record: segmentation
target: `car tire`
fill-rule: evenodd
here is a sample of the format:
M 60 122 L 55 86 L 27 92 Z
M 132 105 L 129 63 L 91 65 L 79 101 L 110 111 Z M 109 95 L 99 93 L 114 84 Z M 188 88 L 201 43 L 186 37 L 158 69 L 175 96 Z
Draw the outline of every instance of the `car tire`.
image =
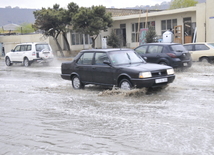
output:
M 203 58 L 200 58 L 200 62 L 205 63 L 210 63 L 209 59 L 205 57 L 201 57 Z
M 74 89 L 83 89 L 84 88 L 84 84 L 82 83 L 79 77 L 75 75 L 72 79 L 72 85 Z
M 169 64 L 164 61 L 162 61 L 158 63 L 161 65 L 167 65 Z
M 30 60 L 29 62 L 28 58 L 24 58 L 23 65 L 26 67 L 30 66 Z
M 6 57 L 5 62 L 5 63 L 7 66 L 11 66 L 12 64 L 9 57 Z
M 133 86 L 131 82 L 129 81 L 131 80 L 129 80 L 125 78 L 126 79 L 122 79 L 119 84 L 120 89 L 125 90 L 131 90 Z

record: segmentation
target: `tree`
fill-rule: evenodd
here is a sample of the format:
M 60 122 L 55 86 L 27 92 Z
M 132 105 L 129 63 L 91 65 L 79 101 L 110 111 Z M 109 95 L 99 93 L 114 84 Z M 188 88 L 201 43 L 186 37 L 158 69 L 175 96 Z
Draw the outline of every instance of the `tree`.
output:
M 198 2 L 194 0 L 172 0 L 172 1 L 170 5 L 170 9 L 184 8 L 192 6 L 195 6 Z
M 92 46 L 94 49 L 95 45 L 95 41 L 99 34 L 101 30 L 105 31 L 110 27 L 111 27 L 113 22 L 111 13 L 106 13 L 106 8 L 103 6 L 92 6 L 91 8 L 87 8 L 83 7 L 80 8 L 78 13 L 74 15 L 73 20 L 73 29 L 83 34 L 88 34 L 91 36 L 92 42 Z
M 113 30 L 110 35 L 109 37 L 108 35 L 107 41 L 107 45 L 112 46 L 114 48 L 118 48 L 120 45 L 120 41 L 118 37 Z
M 146 43 L 150 43 L 155 42 L 155 37 L 157 36 L 155 31 L 154 28 L 153 29 L 150 25 L 147 32 L 146 33 L 146 37 L 145 35 L 146 41 Z
M 74 3 L 73 2 L 68 4 L 68 10 L 61 8 L 60 7 L 58 4 L 53 5 L 53 8 L 49 8 L 47 9 L 43 8 L 40 10 L 34 11 L 35 20 L 34 27 L 36 29 L 38 29 L 43 30 L 43 34 L 46 36 L 50 36 L 53 37 L 56 43 L 61 54 L 61 56 L 64 56 L 62 49 L 58 40 L 58 37 L 60 33 L 61 33 L 66 44 L 67 50 L 70 51 L 70 46 L 68 42 L 67 37 L 66 35 L 69 30 L 69 26 L 71 26 L 72 16 L 77 12 L 79 7 Z

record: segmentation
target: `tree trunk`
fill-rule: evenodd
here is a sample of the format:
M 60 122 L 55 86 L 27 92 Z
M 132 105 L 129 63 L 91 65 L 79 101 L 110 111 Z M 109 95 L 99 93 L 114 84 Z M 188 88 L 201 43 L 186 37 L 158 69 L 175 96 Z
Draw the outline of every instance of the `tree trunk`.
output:
M 66 34 L 68 33 L 65 32 L 61 33 L 63 34 L 64 42 L 65 40 L 66 47 L 70 54 L 71 49 L 70 48 L 69 42 L 68 42 Z
M 54 39 L 56 43 L 62 57 L 64 57 L 63 51 L 57 39 L 57 38 L 54 37 Z
M 92 41 L 92 48 L 95 48 L 95 38 L 93 37 L 91 37 Z

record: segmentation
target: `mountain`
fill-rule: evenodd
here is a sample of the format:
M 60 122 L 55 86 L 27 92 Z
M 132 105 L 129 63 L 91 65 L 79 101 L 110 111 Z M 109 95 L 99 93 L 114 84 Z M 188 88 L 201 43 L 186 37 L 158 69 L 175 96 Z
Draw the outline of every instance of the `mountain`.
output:
M 4 8 L 0 8 L 0 25 L 1 27 L 7 24 L 17 24 L 19 25 L 25 23 L 31 23 L 33 24 L 35 20 L 33 13 L 33 12 L 37 10 L 35 9 L 21 9 L 17 7 L 15 8 L 8 7 Z

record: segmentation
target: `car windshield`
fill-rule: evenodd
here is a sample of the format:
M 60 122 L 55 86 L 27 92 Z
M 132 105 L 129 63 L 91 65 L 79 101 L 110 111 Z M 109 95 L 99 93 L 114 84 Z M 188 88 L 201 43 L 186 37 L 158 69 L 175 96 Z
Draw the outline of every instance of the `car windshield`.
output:
M 44 50 L 48 50 L 49 52 L 50 49 L 48 44 L 36 44 L 36 51 L 40 52 L 40 51 Z
M 138 63 L 143 63 L 141 62 L 145 63 L 145 61 L 133 51 L 116 51 L 118 52 L 113 51 L 115 52 L 110 52 L 110 56 L 109 54 L 112 64 L 115 65 L 127 64 Z
M 186 51 L 185 47 L 182 45 L 171 45 L 172 50 L 178 52 Z
M 208 43 L 208 45 L 212 48 L 214 48 L 214 43 Z

